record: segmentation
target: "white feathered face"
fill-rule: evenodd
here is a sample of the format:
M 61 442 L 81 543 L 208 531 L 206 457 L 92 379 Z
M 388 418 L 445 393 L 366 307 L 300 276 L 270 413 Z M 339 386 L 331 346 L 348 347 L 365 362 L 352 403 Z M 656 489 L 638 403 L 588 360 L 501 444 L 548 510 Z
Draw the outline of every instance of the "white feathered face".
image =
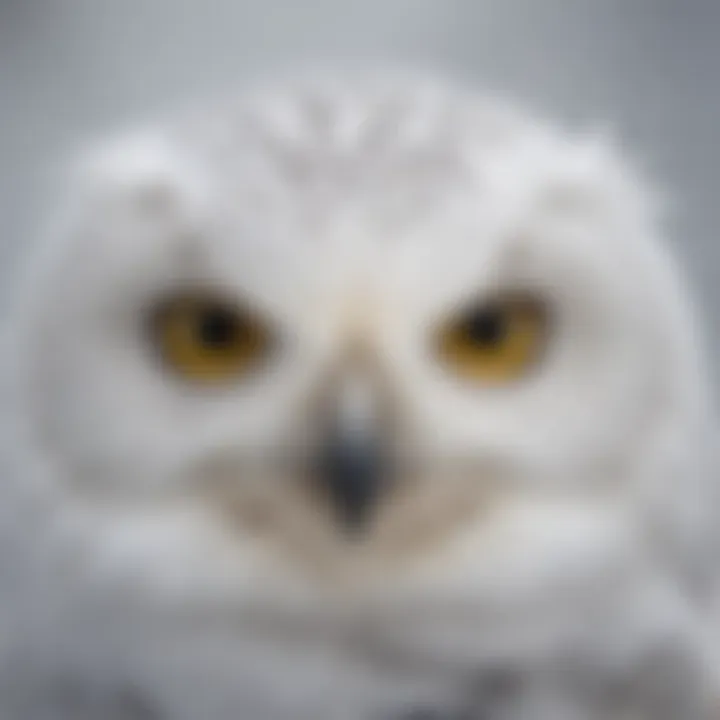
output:
M 514 547 L 537 565 L 552 537 L 566 537 L 556 501 L 594 511 L 616 501 L 654 458 L 650 449 L 692 413 L 697 399 L 694 341 L 669 262 L 654 243 L 640 190 L 605 150 L 570 141 L 498 110 L 406 103 L 403 113 L 359 97 L 351 109 L 281 98 L 279 104 L 246 109 L 220 123 L 141 134 L 101 152 L 85 170 L 64 228 L 33 281 L 18 346 L 33 442 L 72 506 L 94 520 L 97 554 L 159 574 L 190 578 L 257 578 L 289 572 L 314 578 L 390 577 L 472 536 L 478 562 L 509 563 Z M 551 556 L 559 563 L 583 545 L 580 541 Z

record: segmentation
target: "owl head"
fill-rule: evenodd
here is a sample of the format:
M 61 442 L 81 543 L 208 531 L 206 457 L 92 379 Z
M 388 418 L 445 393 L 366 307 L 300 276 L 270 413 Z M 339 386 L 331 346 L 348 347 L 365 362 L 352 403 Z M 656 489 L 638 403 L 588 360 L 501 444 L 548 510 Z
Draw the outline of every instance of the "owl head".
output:
M 306 593 L 331 588 L 398 587 L 442 576 L 447 587 L 525 580 L 539 584 L 555 574 L 594 568 L 629 534 L 658 551 L 669 565 L 699 573 L 711 528 L 710 484 L 697 447 L 707 427 L 709 401 L 695 316 L 673 258 L 663 243 L 651 194 L 638 174 L 602 139 L 569 133 L 503 101 L 423 78 L 282 81 L 168 121 L 153 122 L 87 149 L 70 175 L 65 198 L 22 275 L 7 331 L 8 401 L 19 490 L 48 509 L 43 531 L 53 547 L 83 548 L 80 564 L 155 591 L 170 588 L 177 596 L 242 597 L 280 586 Z

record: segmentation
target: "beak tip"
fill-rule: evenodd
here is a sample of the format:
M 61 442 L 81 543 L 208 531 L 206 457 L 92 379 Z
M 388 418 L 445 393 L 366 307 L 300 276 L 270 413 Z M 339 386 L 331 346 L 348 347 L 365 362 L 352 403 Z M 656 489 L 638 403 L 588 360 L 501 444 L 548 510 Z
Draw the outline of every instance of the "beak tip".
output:
M 364 534 L 373 516 L 373 511 L 382 492 L 382 466 L 377 449 L 373 444 L 359 444 L 340 441 L 333 441 L 327 446 L 320 464 L 319 481 L 334 508 L 339 521 L 348 534 L 354 537 Z

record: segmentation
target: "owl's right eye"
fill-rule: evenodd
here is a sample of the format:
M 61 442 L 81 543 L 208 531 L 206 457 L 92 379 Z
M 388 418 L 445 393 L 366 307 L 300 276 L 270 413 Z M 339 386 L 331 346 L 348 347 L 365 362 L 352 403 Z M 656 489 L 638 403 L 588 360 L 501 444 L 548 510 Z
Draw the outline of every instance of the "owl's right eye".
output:
M 166 366 L 182 379 L 198 383 L 213 384 L 228 382 L 238 379 L 256 365 L 266 353 L 269 345 L 269 333 L 263 323 L 250 311 L 229 301 L 210 295 L 193 294 L 175 297 L 165 301 L 158 307 L 153 315 L 151 326 L 152 342 Z
M 436 338 L 437 353 L 446 367 L 462 378 L 488 385 L 504 384 L 522 377 L 537 361 L 546 343 L 548 332 L 548 320 L 545 305 L 530 298 L 506 297 L 467 308 L 442 326 Z

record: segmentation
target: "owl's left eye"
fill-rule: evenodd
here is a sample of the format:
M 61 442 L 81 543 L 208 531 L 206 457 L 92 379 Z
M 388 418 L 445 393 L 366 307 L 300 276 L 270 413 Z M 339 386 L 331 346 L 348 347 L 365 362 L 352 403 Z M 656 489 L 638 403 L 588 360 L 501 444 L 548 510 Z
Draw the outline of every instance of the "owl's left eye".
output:
M 255 314 L 229 301 L 220 298 L 195 294 L 175 297 L 164 302 L 156 309 L 152 324 L 152 340 L 166 366 L 183 379 L 201 383 L 217 383 L 236 379 L 249 370 L 262 358 L 268 348 L 269 336 L 267 329 Z
M 487 384 L 499 384 L 520 378 L 536 363 L 547 340 L 547 314 L 543 304 L 530 298 L 508 297 L 486 302 L 466 309 L 441 327 L 436 339 L 438 356 L 446 367 L 462 378 Z

